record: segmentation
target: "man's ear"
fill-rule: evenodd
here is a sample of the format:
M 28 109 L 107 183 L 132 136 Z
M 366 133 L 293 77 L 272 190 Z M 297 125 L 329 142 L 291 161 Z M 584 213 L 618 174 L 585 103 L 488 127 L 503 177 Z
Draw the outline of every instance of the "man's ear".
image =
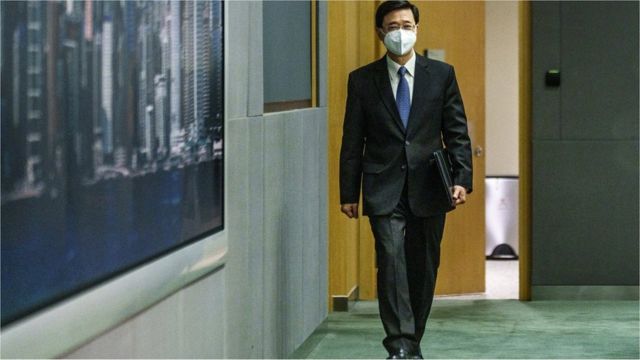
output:
M 384 41 L 385 34 L 384 33 L 382 29 L 383 28 L 380 28 L 376 27 L 376 33 L 380 41 Z

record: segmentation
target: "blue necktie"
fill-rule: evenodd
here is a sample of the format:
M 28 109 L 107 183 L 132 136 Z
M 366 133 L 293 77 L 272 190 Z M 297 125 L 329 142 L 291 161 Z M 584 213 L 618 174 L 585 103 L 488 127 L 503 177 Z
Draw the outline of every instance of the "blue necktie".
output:
M 399 77 L 399 81 L 396 96 L 396 102 L 397 106 L 400 116 L 402 123 L 406 129 L 409 117 L 410 109 L 410 101 L 409 86 L 407 81 L 404 76 L 408 70 L 403 66 L 398 70 Z

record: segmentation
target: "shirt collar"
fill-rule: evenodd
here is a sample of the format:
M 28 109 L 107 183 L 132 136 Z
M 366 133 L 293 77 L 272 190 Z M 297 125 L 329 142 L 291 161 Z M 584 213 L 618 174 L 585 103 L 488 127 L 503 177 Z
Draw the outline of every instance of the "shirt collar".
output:
M 414 77 L 415 71 L 416 56 L 414 50 L 412 50 L 412 56 L 404 66 L 407 70 L 407 73 L 413 77 Z M 397 75 L 398 71 L 402 65 L 399 64 L 394 61 L 387 55 L 386 55 L 388 71 L 393 74 Z

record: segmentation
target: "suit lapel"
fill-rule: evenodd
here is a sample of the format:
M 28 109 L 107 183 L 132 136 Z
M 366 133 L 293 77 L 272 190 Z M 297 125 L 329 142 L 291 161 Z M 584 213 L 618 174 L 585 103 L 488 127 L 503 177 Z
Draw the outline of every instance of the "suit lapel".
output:
M 384 104 L 398 126 L 403 133 L 405 130 L 400 117 L 393 94 L 388 73 L 386 56 L 376 62 L 375 73 L 375 82 L 380 96 Z
M 423 57 L 416 54 L 416 60 L 412 101 L 408 123 L 407 128 L 407 134 L 409 134 L 419 125 L 418 122 L 425 118 L 420 113 L 424 111 L 427 101 L 426 102 L 430 80 L 430 75 L 426 59 Z

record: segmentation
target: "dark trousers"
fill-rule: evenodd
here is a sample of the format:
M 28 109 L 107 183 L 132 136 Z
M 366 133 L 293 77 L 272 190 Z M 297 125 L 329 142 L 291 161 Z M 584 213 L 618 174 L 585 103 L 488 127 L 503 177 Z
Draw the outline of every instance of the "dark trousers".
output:
M 445 223 L 445 214 L 429 217 L 416 217 L 410 210 L 405 187 L 400 201 L 391 214 L 382 216 L 370 216 L 370 223 L 375 239 L 377 266 L 377 284 L 380 315 L 386 334 L 383 344 L 389 353 L 397 353 L 401 347 L 407 352 L 416 354 L 420 353 L 420 342 L 424 334 L 426 323 L 432 304 L 440 255 L 440 245 Z

